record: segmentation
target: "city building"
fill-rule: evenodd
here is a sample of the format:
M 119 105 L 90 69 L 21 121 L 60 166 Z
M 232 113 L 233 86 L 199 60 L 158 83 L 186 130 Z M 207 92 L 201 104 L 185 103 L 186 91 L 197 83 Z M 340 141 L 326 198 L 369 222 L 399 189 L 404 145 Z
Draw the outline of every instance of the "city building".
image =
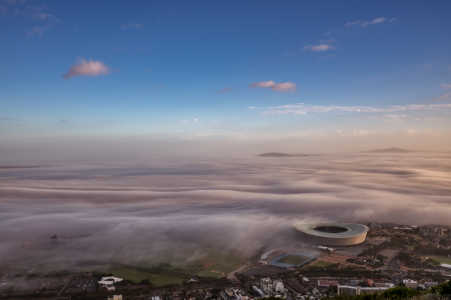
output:
M 338 291 L 337 291 L 339 295 L 346 295 L 351 296 L 365 294 L 363 293 L 371 294 L 380 293 L 390 288 L 388 287 L 370 287 L 352 286 L 338 285 Z
M 338 286 L 339 284 L 339 282 L 337 281 L 319 280 L 318 281 L 317 286 L 320 287 L 331 287 Z
M 273 281 L 273 290 L 274 292 L 278 292 L 283 293 L 284 291 L 284 286 L 282 280 L 278 279 L 278 280 Z
M 266 294 L 268 294 L 273 291 L 273 283 L 271 279 L 267 278 L 263 278 L 262 280 L 261 278 L 261 290 Z
M 108 296 L 108 298 L 106 299 L 111 300 L 121 300 L 123 299 L 122 295 L 111 295 L 113 296 Z
M 360 244 L 364 242 L 369 228 L 365 225 L 350 223 L 318 223 L 306 224 L 301 223 L 293 225 L 294 229 L 298 232 L 303 242 L 310 244 L 325 246 L 347 246 Z
M 416 289 L 418 288 L 418 284 L 417 281 L 410 279 L 404 279 L 403 282 L 405 286 L 409 288 Z
M 259 295 L 259 297 L 265 297 L 265 295 L 262 290 L 261 290 L 257 287 L 256 286 L 252 286 L 253 291 Z M 227 300 L 229 299 L 225 299 L 223 300 Z

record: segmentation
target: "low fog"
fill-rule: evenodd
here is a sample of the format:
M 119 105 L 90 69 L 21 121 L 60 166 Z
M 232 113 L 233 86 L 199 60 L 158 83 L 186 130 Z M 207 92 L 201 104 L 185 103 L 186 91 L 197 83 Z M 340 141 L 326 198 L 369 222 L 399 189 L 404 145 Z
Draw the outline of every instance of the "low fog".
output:
M 201 259 L 207 250 L 211 250 L 249 255 L 262 248 L 268 249 L 281 245 L 292 246 L 298 243 L 292 225 L 297 222 L 343 221 L 354 222 L 393 222 L 409 224 L 438 224 L 451 225 L 451 155 L 434 153 L 384 154 L 362 154 L 348 155 L 326 155 L 278 158 L 264 157 L 244 157 L 240 159 L 192 161 L 148 161 L 141 163 L 54 165 L 40 165 L 18 168 L 7 166 L 0 167 L 0 264 L 28 269 L 46 265 L 71 267 L 84 261 L 138 263 L 176 259 Z M 49 237 L 54 234 L 58 235 L 57 245 Z

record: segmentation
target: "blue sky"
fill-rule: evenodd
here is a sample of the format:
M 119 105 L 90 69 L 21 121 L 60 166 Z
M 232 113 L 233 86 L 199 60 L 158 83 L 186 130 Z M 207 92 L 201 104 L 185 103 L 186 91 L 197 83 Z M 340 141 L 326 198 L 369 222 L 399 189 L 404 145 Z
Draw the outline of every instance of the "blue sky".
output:
M 70 136 L 197 135 L 242 135 L 323 133 L 333 131 L 366 132 L 426 130 L 443 132 L 450 128 L 451 94 L 451 31 L 450 1 L 236 1 L 45 1 L 7 0 L 0 3 L 0 119 L 0 135 L 5 139 Z

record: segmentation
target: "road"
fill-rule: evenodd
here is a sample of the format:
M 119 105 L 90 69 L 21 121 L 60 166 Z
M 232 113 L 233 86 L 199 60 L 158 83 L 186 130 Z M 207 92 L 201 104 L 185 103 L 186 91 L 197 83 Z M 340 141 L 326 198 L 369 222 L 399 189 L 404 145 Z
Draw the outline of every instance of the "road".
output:
M 247 262 L 246 264 L 235 270 L 227 274 L 227 279 L 231 280 L 233 284 L 234 283 L 238 283 L 240 282 L 236 276 L 236 273 L 238 273 L 244 270 L 248 266 Z
M 380 270 L 385 271 L 384 274 L 385 274 L 390 277 L 395 285 L 397 285 L 401 282 L 403 281 L 403 277 L 408 273 L 398 268 L 398 260 L 397 255 L 393 255 L 390 259 L 386 268 Z M 386 272 L 389 270 L 392 270 L 396 273 L 390 273 Z

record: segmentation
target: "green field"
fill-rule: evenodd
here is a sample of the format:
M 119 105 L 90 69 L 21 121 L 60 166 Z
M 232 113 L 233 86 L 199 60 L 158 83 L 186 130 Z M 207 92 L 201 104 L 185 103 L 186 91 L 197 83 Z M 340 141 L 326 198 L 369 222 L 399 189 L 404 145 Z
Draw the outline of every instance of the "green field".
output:
M 139 283 L 142 279 L 148 279 L 153 284 L 157 286 L 168 284 L 181 284 L 184 280 L 183 278 L 168 276 L 167 275 L 155 274 L 144 272 L 127 269 L 116 269 L 111 271 L 113 276 L 129 280 L 133 280 L 135 283 Z
M 333 265 L 334 265 L 334 263 L 323 261 L 319 261 L 317 262 L 312 266 L 319 267 L 327 267 Z
M 427 257 L 430 259 L 432 259 L 441 263 L 442 264 L 451 264 L 451 258 L 447 257 L 436 256 L 424 256 L 422 257 L 423 261 Z
M 236 269 L 245 264 L 246 260 L 245 257 L 239 255 L 219 253 L 215 252 L 211 252 L 206 256 L 200 259 L 200 260 L 205 262 L 214 263 L 215 265 L 211 267 L 196 273 L 198 275 L 208 277 L 225 277 L 230 272 Z
M 278 263 L 283 263 L 287 264 L 296 265 L 300 264 L 312 258 L 308 256 L 307 256 L 292 254 L 290 254 L 276 261 Z

